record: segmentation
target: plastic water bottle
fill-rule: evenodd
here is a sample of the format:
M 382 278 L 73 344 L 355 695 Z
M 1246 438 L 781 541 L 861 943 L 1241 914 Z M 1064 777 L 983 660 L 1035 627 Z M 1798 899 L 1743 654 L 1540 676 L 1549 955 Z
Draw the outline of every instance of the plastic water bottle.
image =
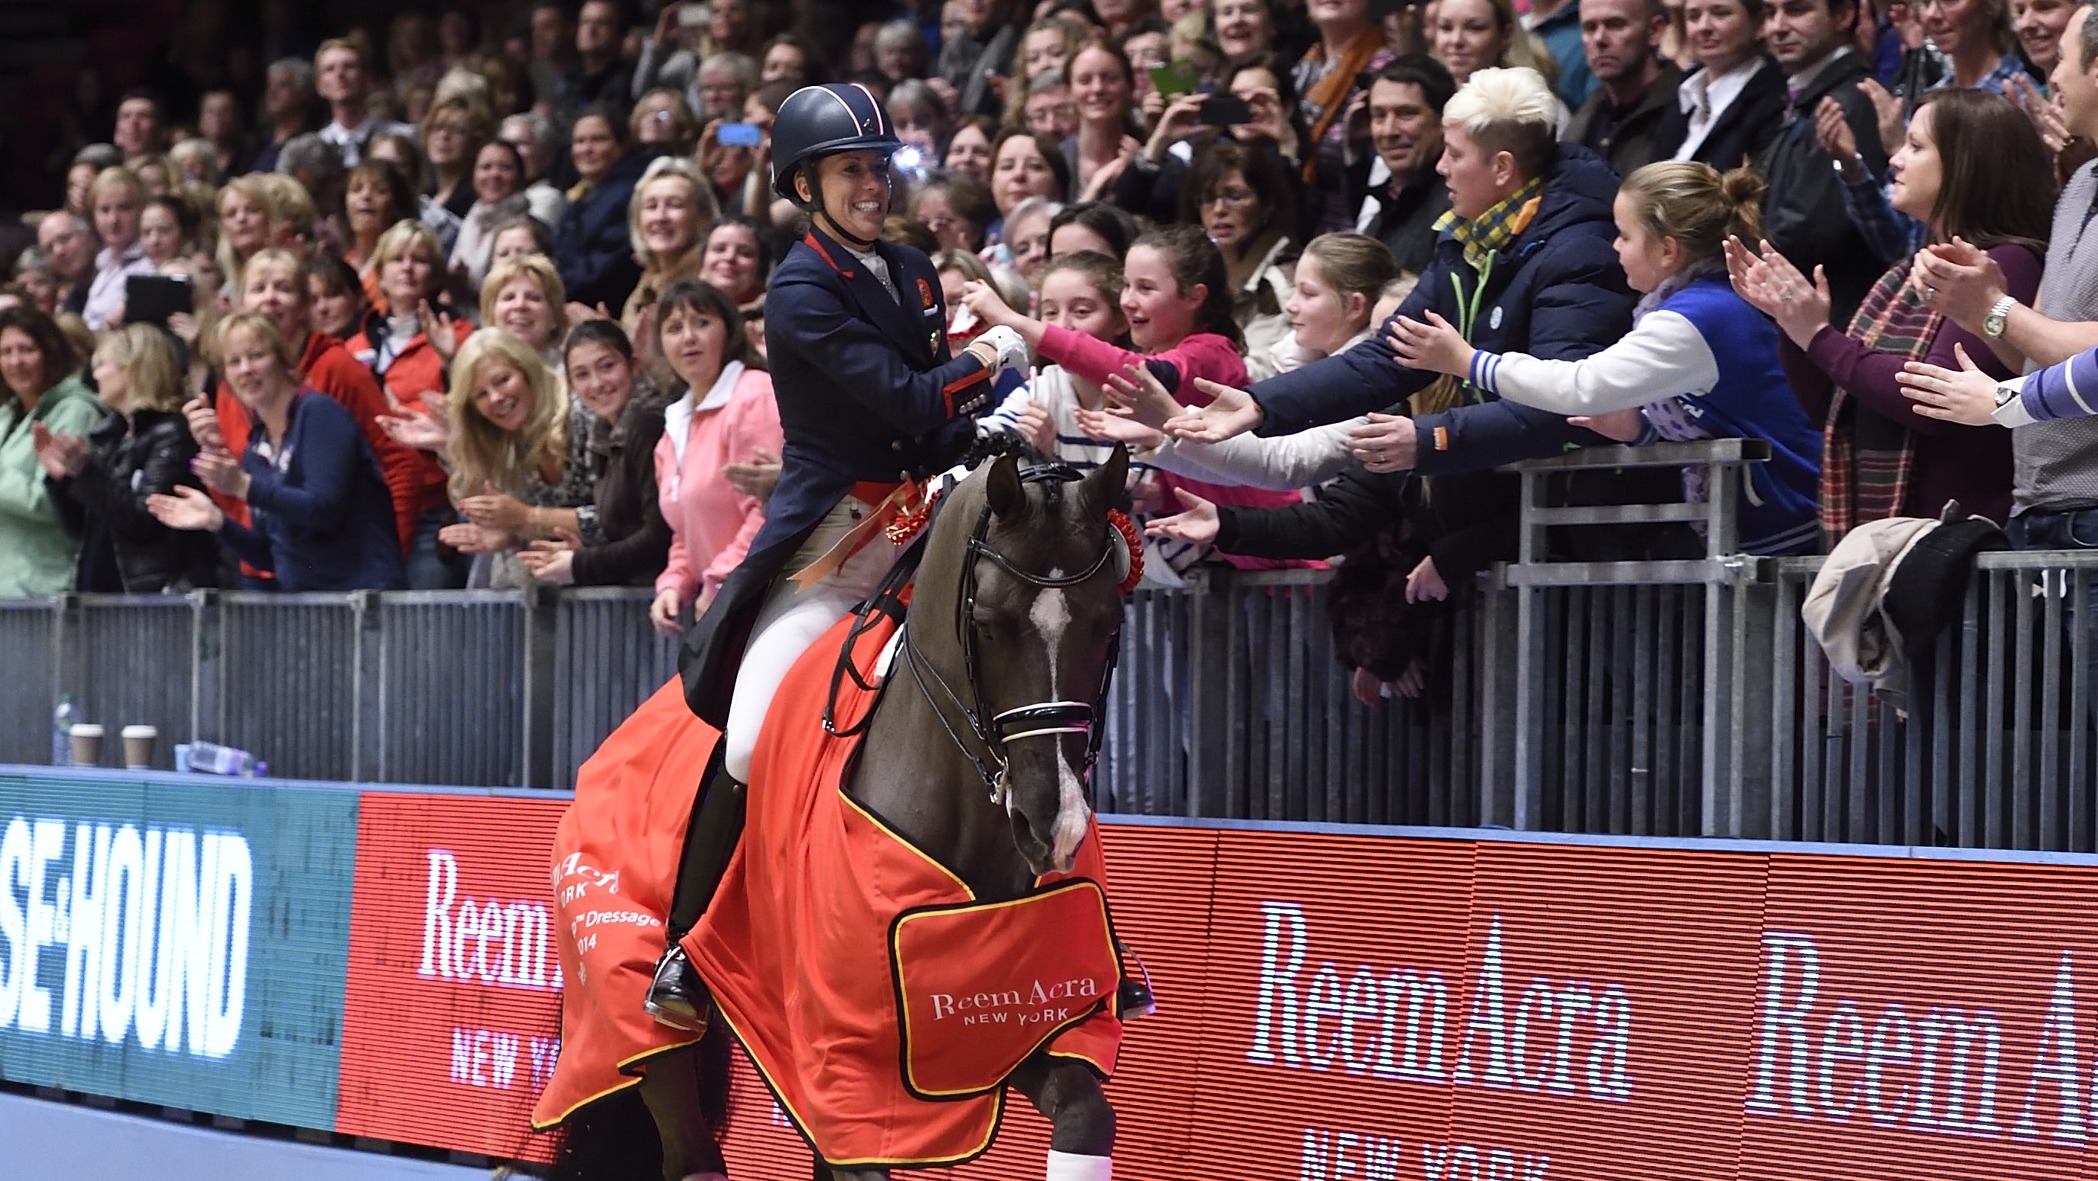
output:
M 54 767 L 67 767 L 73 764 L 70 732 L 76 715 L 74 694 L 66 693 L 61 696 L 53 715 L 50 765 Z
M 199 741 L 189 744 L 187 752 L 187 769 L 194 772 L 229 776 L 252 777 L 267 775 L 268 764 L 246 751 L 213 743 Z

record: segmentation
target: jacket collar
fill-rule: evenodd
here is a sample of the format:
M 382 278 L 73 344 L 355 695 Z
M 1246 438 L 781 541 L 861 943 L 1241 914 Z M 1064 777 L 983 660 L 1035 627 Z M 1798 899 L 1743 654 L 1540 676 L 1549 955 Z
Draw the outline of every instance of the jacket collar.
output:
M 948 322 L 944 314 L 927 315 L 928 310 L 940 308 L 937 289 L 909 263 L 911 256 L 889 242 L 876 242 L 873 252 L 886 263 L 898 293 L 894 299 L 875 276 L 840 242 L 811 225 L 803 241 L 840 276 L 864 317 L 918 362 L 929 366 L 938 359 L 938 341 L 944 338 Z

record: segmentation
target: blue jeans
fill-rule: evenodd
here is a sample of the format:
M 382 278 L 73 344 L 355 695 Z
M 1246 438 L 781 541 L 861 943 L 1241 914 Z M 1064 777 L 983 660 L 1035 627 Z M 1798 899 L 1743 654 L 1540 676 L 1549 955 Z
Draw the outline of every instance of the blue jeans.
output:
M 2006 535 L 2014 549 L 2022 551 L 2043 550 L 2098 550 L 2098 508 L 2062 511 L 2030 510 L 2014 517 L 2006 527 Z M 2065 619 L 2073 637 L 2074 629 L 2098 627 L 2098 570 L 2086 571 L 2086 590 L 2082 600 L 2065 603 Z M 2098 635 L 2089 638 L 2089 664 L 2083 671 L 2086 700 L 2098 711 Z M 2063 572 L 2043 572 L 2043 585 L 2048 593 L 2066 595 L 2071 584 Z
M 418 517 L 405 565 L 407 587 L 413 590 L 450 590 L 463 588 L 467 582 L 468 561 L 464 555 L 445 551 L 439 546 L 438 533 L 443 527 L 458 520 L 455 510 L 448 506 L 427 510 Z

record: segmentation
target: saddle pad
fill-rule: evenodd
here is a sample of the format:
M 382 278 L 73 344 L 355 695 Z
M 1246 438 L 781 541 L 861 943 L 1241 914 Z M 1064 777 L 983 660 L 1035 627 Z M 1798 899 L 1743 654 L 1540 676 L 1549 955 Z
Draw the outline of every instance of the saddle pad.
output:
M 905 1077 L 899 986 L 892 965 L 891 937 L 906 914 L 903 961 L 956 984 L 979 975 L 997 980 L 1007 948 L 992 950 L 940 913 L 963 909 L 988 913 L 959 878 L 862 807 L 842 790 L 859 740 L 826 734 L 821 718 L 851 619 L 844 620 L 799 659 L 776 694 L 753 758 L 745 831 L 711 907 L 683 943 L 723 1015 L 787 1115 L 826 1164 L 836 1168 L 906 1167 L 958 1163 L 988 1149 L 1003 1112 L 1004 1088 L 1021 1046 L 1001 1042 L 997 1052 L 972 1066 L 950 1041 L 926 1042 L 921 1063 L 928 1083 L 962 1092 L 939 1100 L 918 1092 Z M 1089 1062 L 1103 1076 L 1112 1071 L 1121 1033 L 1109 1005 L 1058 1028 L 1029 1031 L 1046 1053 Z M 1103 917 L 1078 923 L 1082 948 L 1046 957 L 1041 980 L 1083 976 L 1110 995 L 1117 979 Z M 1088 888 L 1097 915 L 1105 879 L 1097 832 L 1088 832 L 1070 874 L 1045 875 L 1036 891 L 1077 884 Z M 841 721 L 865 718 L 880 690 L 838 677 L 834 716 Z M 897 625 L 892 620 L 862 634 L 854 650 L 855 663 L 873 663 Z M 1089 892 L 1073 890 L 1038 913 L 1062 916 Z
M 1094 881 L 1072 881 L 1017 900 L 916 909 L 898 916 L 891 933 L 890 959 L 902 1018 L 902 1064 L 911 1093 L 927 1100 L 972 1095 L 997 1088 L 1024 1059 L 1064 1030 L 1086 1020 L 1111 1002 L 1122 976 L 1104 894 Z

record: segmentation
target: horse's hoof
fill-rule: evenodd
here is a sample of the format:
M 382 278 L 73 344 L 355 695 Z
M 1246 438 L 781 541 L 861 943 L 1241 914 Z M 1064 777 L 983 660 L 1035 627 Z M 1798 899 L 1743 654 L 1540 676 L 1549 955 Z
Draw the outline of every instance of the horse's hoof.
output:
M 687 1031 L 703 1032 L 706 1024 L 705 1010 L 707 995 L 704 985 L 681 947 L 673 943 L 657 965 L 644 1005 L 645 1010 L 660 1024 Z

